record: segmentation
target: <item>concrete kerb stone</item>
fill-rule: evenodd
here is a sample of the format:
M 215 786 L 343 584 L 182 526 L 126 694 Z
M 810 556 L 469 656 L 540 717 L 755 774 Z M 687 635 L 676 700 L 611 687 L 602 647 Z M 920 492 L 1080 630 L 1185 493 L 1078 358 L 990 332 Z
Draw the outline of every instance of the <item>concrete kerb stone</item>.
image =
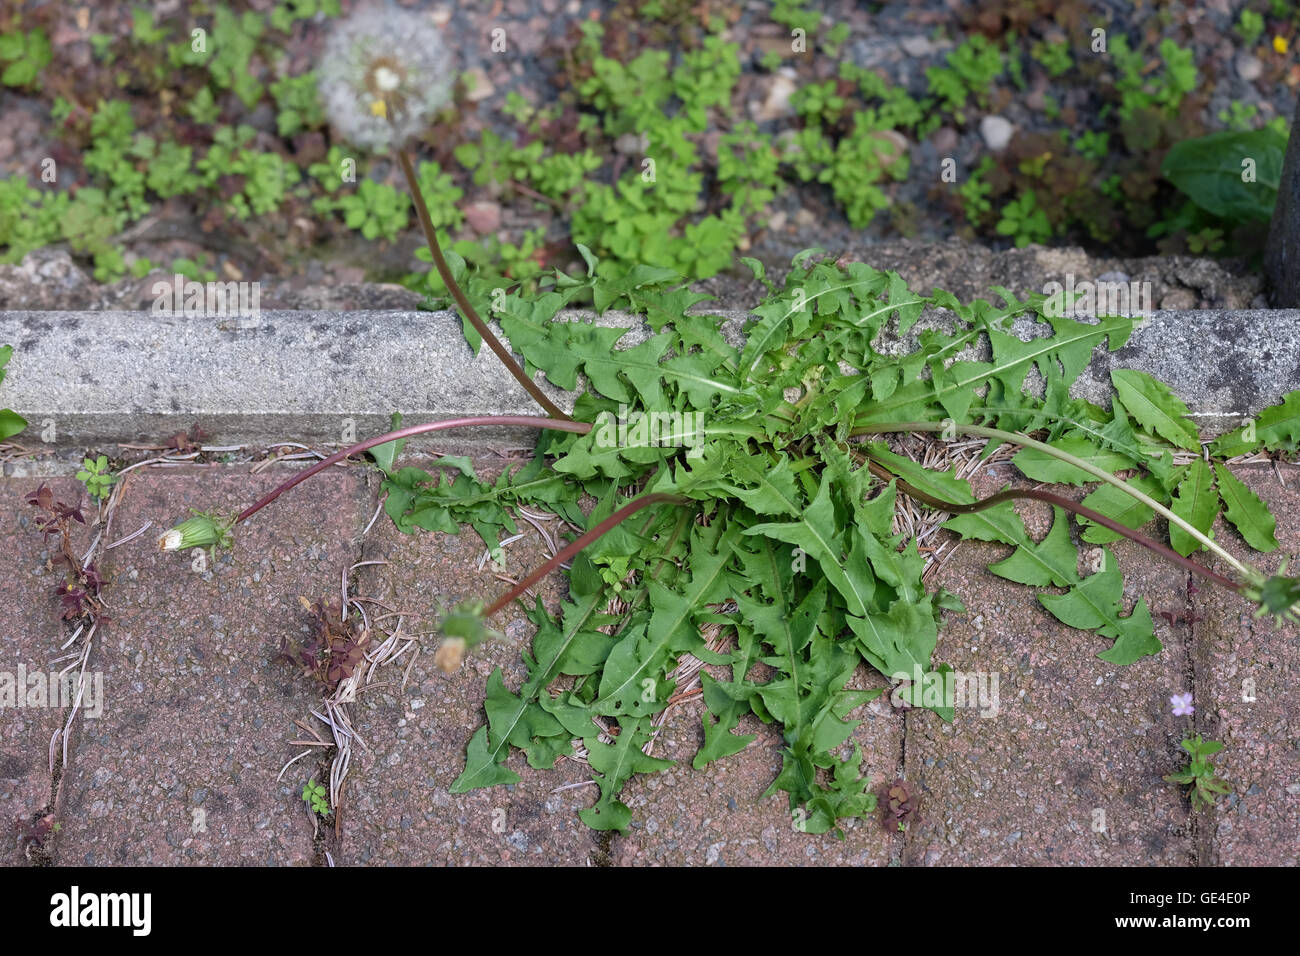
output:
M 451 312 L 264 312 L 255 318 L 216 319 L 133 312 L 9 312 L 0 312 L 0 342 L 15 346 L 0 400 L 32 422 L 29 435 L 52 446 L 90 448 L 100 444 L 162 440 L 199 422 L 218 444 L 266 445 L 279 441 L 336 442 L 386 431 L 393 411 L 401 411 L 408 423 L 468 415 L 538 414 L 536 406 L 487 348 L 473 356 L 463 337 L 460 318 Z M 1126 345 L 1116 351 L 1095 350 L 1092 363 L 1073 388 L 1073 395 L 1104 405 L 1109 401 L 1111 368 L 1138 368 L 1160 378 L 1185 400 L 1207 434 L 1223 432 L 1300 385 L 1300 310 L 1156 312 L 1138 324 Z M 411 450 L 478 450 L 531 444 L 536 434 L 527 430 L 477 429 L 435 434 L 411 443 Z M 646 325 L 624 313 L 610 312 L 594 319 L 599 325 L 630 327 L 619 347 L 632 347 L 650 335 Z M 905 349 L 922 329 L 946 326 L 946 311 L 932 308 L 903 340 L 882 335 L 881 350 Z M 727 341 L 740 346 L 748 313 L 736 310 L 701 310 L 719 317 Z M 1022 339 L 1047 333 L 1047 326 L 1024 318 L 1015 327 Z M 562 407 L 572 407 L 573 397 L 538 376 L 544 390 Z M 969 349 L 961 358 L 987 358 L 987 346 Z M 560 319 L 591 318 L 591 313 L 570 311 Z

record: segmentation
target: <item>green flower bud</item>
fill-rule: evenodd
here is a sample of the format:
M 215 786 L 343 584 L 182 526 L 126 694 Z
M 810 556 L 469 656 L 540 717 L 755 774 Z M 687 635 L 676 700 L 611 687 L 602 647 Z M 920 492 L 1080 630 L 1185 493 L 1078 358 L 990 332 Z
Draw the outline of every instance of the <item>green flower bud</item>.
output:
M 198 548 L 207 548 L 219 545 L 226 548 L 232 546 L 233 540 L 230 532 L 234 522 L 224 520 L 213 514 L 195 512 L 193 517 L 172 528 L 159 538 L 159 549 L 166 552 Z
M 483 614 L 485 606 L 481 601 L 471 599 L 461 604 L 444 617 L 441 629 L 445 636 L 435 655 L 435 664 L 445 673 L 453 673 L 460 667 L 467 652 L 488 638 L 502 638 L 500 633 L 488 627 Z
M 1261 606 L 1254 616 L 1260 617 L 1266 614 L 1273 615 L 1280 626 L 1288 622 L 1296 622 L 1300 617 L 1300 579 L 1284 576 L 1288 561 L 1284 559 L 1278 573 L 1261 582 L 1253 581 L 1243 587 L 1242 595 Z

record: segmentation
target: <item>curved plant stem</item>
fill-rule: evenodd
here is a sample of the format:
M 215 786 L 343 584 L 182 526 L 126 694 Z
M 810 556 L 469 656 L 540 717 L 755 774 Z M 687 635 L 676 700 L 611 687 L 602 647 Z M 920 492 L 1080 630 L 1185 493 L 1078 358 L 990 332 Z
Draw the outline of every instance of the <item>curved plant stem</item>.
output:
M 286 480 L 236 517 L 234 524 L 239 524 L 272 502 L 287 490 L 349 456 L 389 442 L 401 440 L 415 435 L 460 427 L 499 426 L 532 427 L 585 434 L 593 427 L 588 423 L 531 416 L 472 416 L 410 426 L 362 441 L 339 451 Z
M 495 601 L 484 613 L 485 618 L 492 616 L 559 565 L 575 556 L 587 546 L 642 509 L 653 504 L 664 502 L 680 505 L 689 504 L 690 498 L 663 492 L 655 492 L 639 498 L 620 508 L 593 528 L 579 537 L 537 568 Z
M 552 402 L 535 382 L 528 376 L 475 310 L 451 273 L 439 245 L 434 227 L 418 183 L 413 165 L 405 150 L 397 148 L 395 152 L 405 176 L 435 267 L 457 304 L 483 340 L 502 361 L 513 376 L 536 402 L 553 418 L 571 422 L 571 417 Z
M 1165 545 L 1088 507 L 1063 496 L 1036 489 L 1008 489 L 967 505 L 945 501 L 914 487 L 873 459 L 868 458 L 868 465 L 872 473 L 886 481 L 893 480 L 897 482 L 897 487 L 906 494 L 935 508 L 955 514 L 972 514 L 995 506 L 1006 500 L 1027 499 L 1043 501 L 1079 515 L 1131 540 L 1160 555 L 1171 562 L 1236 593 L 1241 593 L 1241 586 L 1230 579 L 1202 566 Z
M 1014 443 L 1044 452 L 1122 490 L 1180 528 L 1227 563 L 1247 581 L 1253 582 L 1262 581 L 1264 577 L 1258 570 L 1238 560 L 1198 529 L 1149 496 L 1113 475 L 1077 457 L 1022 434 L 983 426 L 946 422 L 901 422 L 858 426 L 850 434 L 854 436 L 903 432 L 935 432 L 952 431 Z

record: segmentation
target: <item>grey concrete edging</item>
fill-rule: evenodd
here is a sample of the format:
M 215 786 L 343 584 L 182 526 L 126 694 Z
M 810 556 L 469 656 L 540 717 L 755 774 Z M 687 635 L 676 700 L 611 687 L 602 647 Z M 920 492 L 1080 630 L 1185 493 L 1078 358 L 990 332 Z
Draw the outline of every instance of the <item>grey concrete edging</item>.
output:
M 264 445 L 279 441 L 340 442 L 350 433 L 363 437 L 386 431 L 391 411 L 401 411 L 409 423 L 467 415 L 540 413 L 486 347 L 474 358 L 462 336 L 460 319 L 450 312 L 264 312 L 252 320 L 119 312 L 0 312 L 0 343 L 15 346 L 0 400 L 30 421 L 23 443 L 88 448 L 121 442 L 160 443 L 198 421 L 216 445 Z M 1072 392 L 1100 404 L 1108 405 L 1110 368 L 1141 368 L 1171 385 L 1210 434 L 1222 432 L 1300 385 L 1300 310 L 1157 312 L 1136 327 L 1126 347 L 1112 353 L 1099 348 Z M 533 431 L 441 432 L 412 447 L 458 450 L 507 445 L 532 446 Z M 724 319 L 723 332 L 734 343 L 742 342 L 743 311 L 710 310 Z M 573 398 L 539 377 L 549 395 L 569 408 Z M 619 344 L 632 346 L 649 334 L 639 322 Z M 627 314 L 608 313 L 597 320 L 602 325 L 630 325 Z M 943 310 L 931 310 L 917 328 L 944 325 Z M 1016 326 L 1023 338 L 1046 328 L 1025 319 Z M 590 313 L 561 313 L 567 320 Z

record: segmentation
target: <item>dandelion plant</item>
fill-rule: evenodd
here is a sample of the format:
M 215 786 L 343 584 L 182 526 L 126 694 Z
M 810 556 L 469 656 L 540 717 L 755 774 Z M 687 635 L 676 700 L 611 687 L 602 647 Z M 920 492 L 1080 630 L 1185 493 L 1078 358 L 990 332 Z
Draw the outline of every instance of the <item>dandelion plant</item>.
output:
M 450 671 L 489 633 L 490 619 L 545 574 L 571 560 L 568 599 L 554 616 L 538 600 L 524 607 L 536 628 L 522 686 L 511 691 L 498 668 L 486 682 L 486 723 L 473 734 L 453 792 L 516 782 L 505 760 L 512 748 L 524 751 L 532 767 L 550 767 L 579 741 L 600 793 L 581 819 L 599 829 L 627 829 L 633 813 L 619 797 L 629 778 L 671 765 L 650 752 L 667 710 L 681 701 L 680 662 L 702 661 L 703 741 L 692 766 L 729 759 L 754 739 L 738 730 L 745 715 L 780 726 L 782 764 L 768 792 L 784 791 L 800 830 L 823 833 L 873 811 L 872 772 L 847 745 L 858 723 L 850 713 L 888 687 L 894 699 L 952 721 L 955 704 L 924 691 L 962 662 L 936 660 L 939 628 L 961 601 L 925 586 L 927 559 L 897 520 L 899 494 L 911 496 L 951 533 L 1004 546 L 992 573 L 1032 588 L 1044 612 L 1077 630 L 1077 650 L 1125 666 L 1162 650 L 1145 598 L 1125 602 L 1122 573 L 1108 545 L 1122 536 L 1285 619 L 1295 616 L 1300 582 L 1236 558 L 1212 538 L 1201 502 L 1209 500 L 1257 551 L 1276 550 L 1272 515 L 1224 463 L 1253 449 L 1293 450 L 1300 439 L 1300 393 L 1261 415 L 1253 427 L 1203 445 L 1183 403 L 1165 386 L 1140 372 L 1118 371 L 1109 409 L 1069 395 L 1095 350 L 1123 347 L 1133 322 L 1115 315 L 1085 322 L 1056 315 L 1039 295 L 962 303 L 945 291 L 919 296 L 896 274 L 800 253 L 780 288 L 747 259 L 768 290 L 736 345 L 717 316 L 691 310 L 706 299 L 668 269 L 640 267 L 619 278 L 603 277 L 588 249 L 585 276 L 556 271 L 539 295 L 505 292 L 492 311 L 515 349 L 557 388 L 580 391 L 569 416 L 552 404 L 479 318 L 447 268 L 404 147 L 445 102 L 451 60 L 425 18 L 395 10 L 341 26 L 321 69 L 338 131 L 355 142 L 396 152 L 437 267 L 464 316 L 547 413 L 543 416 L 465 418 L 398 429 L 346 448 L 289 479 L 229 522 L 246 521 L 286 491 L 349 455 L 378 450 L 388 515 L 400 531 L 454 531 L 469 523 L 491 549 L 516 528 L 517 508 L 546 509 L 582 531 L 491 605 L 464 606 L 446 616 L 438 666 Z M 466 461 L 396 468 L 397 443 L 418 433 L 489 424 L 525 425 L 539 433 L 533 460 L 489 483 Z M 1098 487 L 1081 499 L 1040 489 L 1009 488 L 979 503 L 954 464 L 928 469 L 903 453 L 902 436 L 921 436 L 939 451 L 959 434 L 1018 449 L 1009 461 L 1032 481 Z M 556 319 L 565 306 L 590 303 L 598 313 L 618 307 L 644 319 L 649 332 L 636 345 L 618 348 L 629 330 Z M 1054 521 L 1042 541 L 1031 538 L 1015 505 L 1021 497 L 1051 503 Z M 860 665 L 881 675 L 870 691 L 847 686 Z M 1160 515 L 1174 531 L 1168 544 L 1143 528 Z M 1041 335 L 1025 341 L 1011 327 L 1017 318 L 1036 322 Z M 904 788 L 890 797 L 895 815 L 913 799 Z M 881 344 L 886 333 L 915 345 L 901 352 Z M 914 334 L 924 310 L 944 319 Z M 1074 535 L 1092 560 L 1082 574 Z M 227 524 L 216 523 L 201 538 L 223 537 Z M 1206 551 L 1227 571 L 1203 564 Z

